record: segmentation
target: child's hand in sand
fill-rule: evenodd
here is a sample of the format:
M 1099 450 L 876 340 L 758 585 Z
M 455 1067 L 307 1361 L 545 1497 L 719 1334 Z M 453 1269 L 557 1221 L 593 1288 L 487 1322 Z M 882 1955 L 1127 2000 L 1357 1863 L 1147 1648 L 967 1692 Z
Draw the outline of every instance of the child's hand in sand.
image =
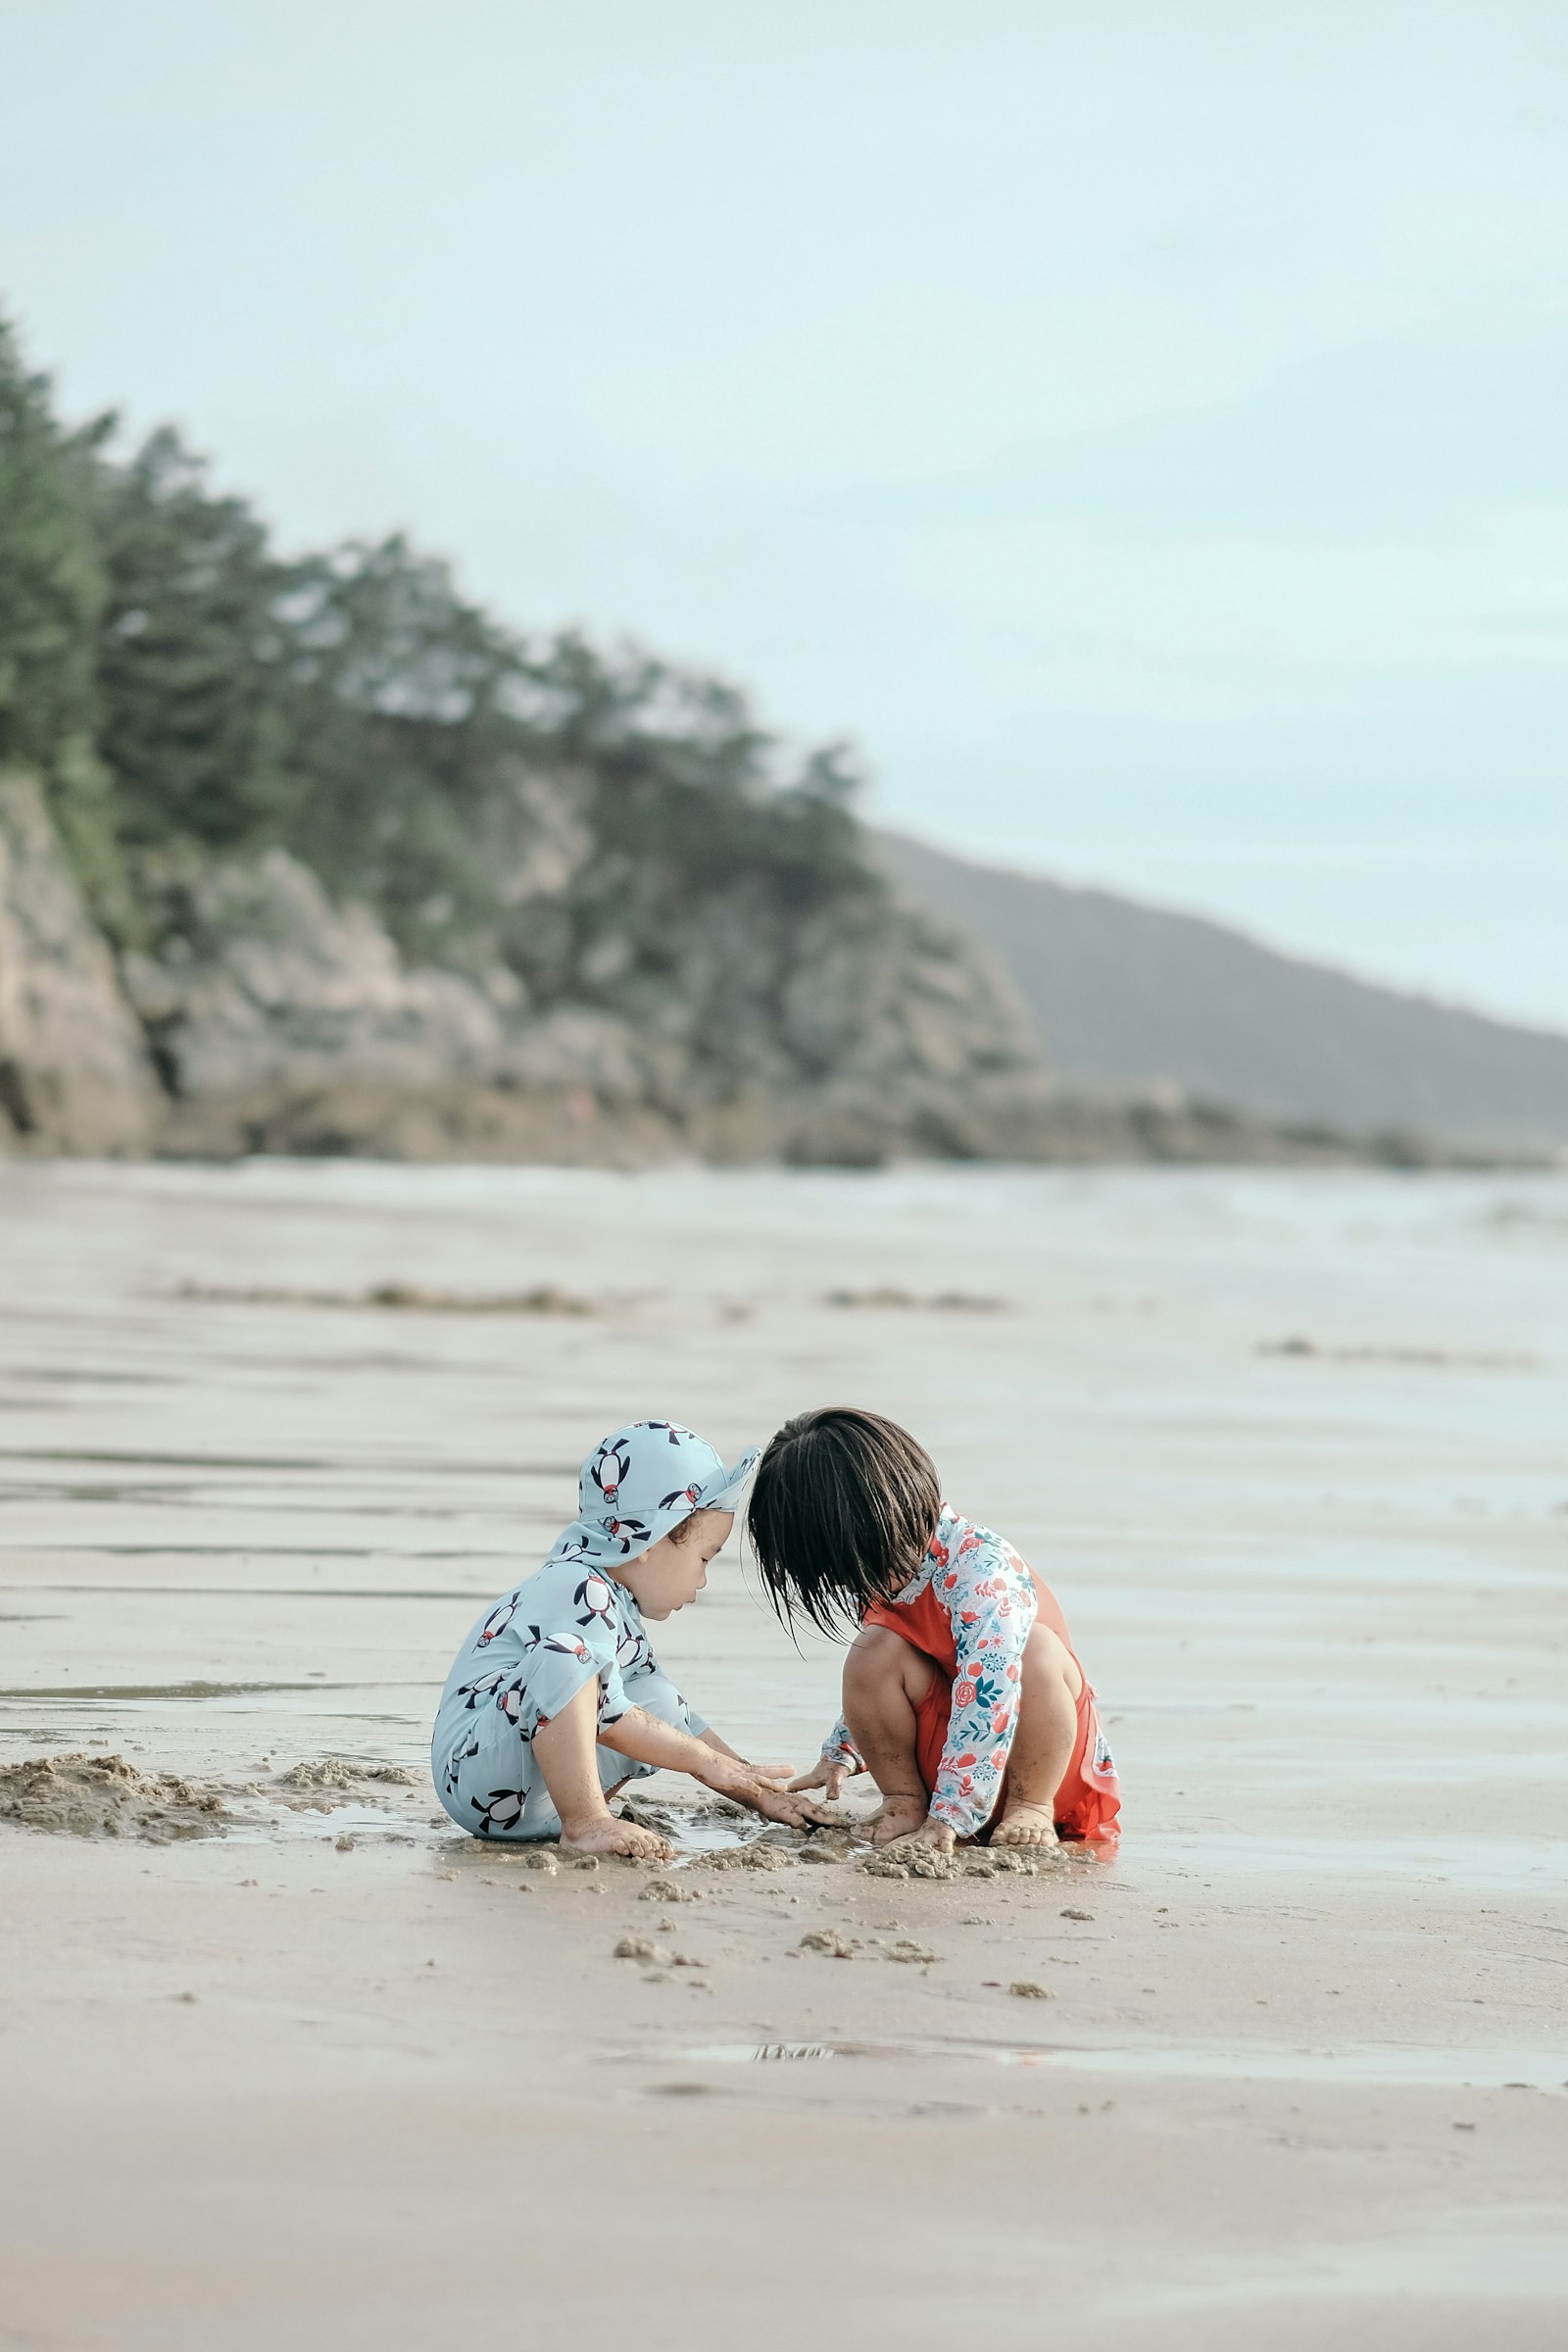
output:
M 668 1841 L 655 1832 L 606 1813 L 568 1828 L 564 1822 L 561 1841 L 564 1849 L 586 1854 L 620 1856 L 630 1860 L 670 1860 L 674 1851 Z
M 767 1820 L 794 1828 L 803 1828 L 818 1823 L 817 1811 L 807 1798 L 759 1776 L 756 1769 L 738 1760 L 715 1759 L 715 1768 L 703 1777 L 715 1792 L 761 1814 Z
M 793 1790 L 824 1789 L 826 1793 L 825 1801 L 834 1802 L 839 1799 L 846 1779 L 851 1776 L 851 1767 L 847 1762 L 820 1757 L 809 1771 L 791 1780 L 788 1787 Z

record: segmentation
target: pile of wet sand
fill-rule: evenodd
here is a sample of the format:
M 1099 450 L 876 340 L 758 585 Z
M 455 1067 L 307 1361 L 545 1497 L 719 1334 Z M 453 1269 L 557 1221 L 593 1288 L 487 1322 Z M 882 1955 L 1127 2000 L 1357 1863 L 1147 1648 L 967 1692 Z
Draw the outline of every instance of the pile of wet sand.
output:
M 303 1760 L 279 1774 L 271 1784 L 258 1785 L 256 1791 L 297 1810 L 329 1812 L 350 1801 L 383 1801 L 388 1788 L 408 1788 L 419 1786 L 419 1777 L 406 1768 L 388 1764 L 368 1764 L 352 1758 L 329 1756 L 316 1760 Z
M 157 1843 L 222 1834 L 240 1824 L 246 1799 L 262 1799 L 294 1811 L 331 1813 L 347 1803 L 389 1802 L 419 1786 L 419 1776 L 400 1766 L 336 1756 L 301 1760 L 269 1782 L 226 1784 L 139 1769 L 118 1753 L 102 1756 L 71 1751 L 0 1768 L 0 1821 L 56 1835 L 131 1838 Z M 230 1809 L 234 1799 L 241 1800 L 241 1813 Z
M 76 1752 L 30 1759 L 0 1770 L 0 1820 L 58 1835 L 136 1838 L 155 1844 L 220 1834 L 234 1821 L 218 1788 L 170 1775 L 143 1773 L 120 1755 L 92 1756 Z

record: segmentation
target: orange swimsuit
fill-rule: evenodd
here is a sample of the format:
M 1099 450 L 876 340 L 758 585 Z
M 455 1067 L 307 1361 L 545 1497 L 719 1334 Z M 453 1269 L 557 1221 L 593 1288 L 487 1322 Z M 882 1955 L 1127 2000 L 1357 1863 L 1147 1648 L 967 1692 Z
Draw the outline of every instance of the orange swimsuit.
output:
M 1055 1633 L 1078 1664 L 1083 1683 L 1077 1700 L 1077 1735 L 1068 1767 L 1054 1799 L 1057 1832 L 1075 1839 L 1112 1840 L 1118 1837 L 1119 1791 L 1115 1770 L 1095 1704 L 1095 1693 L 1077 1658 L 1060 1606 L 1045 1582 L 1006 1544 L 946 1512 L 938 1536 L 933 1573 L 922 1577 L 910 1598 L 872 1604 L 862 1623 L 888 1628 L 932 1661 L 939 1672 L 917 1713 L 917 1759 L 928 1794 L 975 1758 L 949 1752 L 955 1716 L 954 1684 L 959 1669 L 959 1641 L 955 1629 L 955 1613 L 963 1621 L 964 1590 L 956 1566 L 963 1552 L 980 1547 L 953 1540 L 960 1529 L 965 1536 L 986 1535 L 1014 1571 L 1028 1573 L 1037 1602 L 1036 1619 Z M 1006 1782 L 1004 1773 L 978 1833 L 982 1835 L 1005 1803 Z

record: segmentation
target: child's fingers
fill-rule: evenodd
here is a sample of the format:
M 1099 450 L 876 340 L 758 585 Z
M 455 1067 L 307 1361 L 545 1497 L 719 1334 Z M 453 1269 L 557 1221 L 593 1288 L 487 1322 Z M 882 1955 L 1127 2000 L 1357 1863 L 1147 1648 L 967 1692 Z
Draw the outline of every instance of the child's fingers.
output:
M 785 1826 L 801 1828 L 821 1823 L 817 1808 L 803 1798 L 784 1791 L 760 1792 L 755 1801 L 758 1809 L 767 1817 Z

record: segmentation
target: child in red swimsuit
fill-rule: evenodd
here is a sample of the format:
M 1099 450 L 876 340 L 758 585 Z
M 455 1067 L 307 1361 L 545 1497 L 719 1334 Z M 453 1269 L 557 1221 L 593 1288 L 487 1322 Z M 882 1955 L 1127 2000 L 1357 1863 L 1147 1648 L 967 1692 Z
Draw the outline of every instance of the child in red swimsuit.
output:
M 947 1852 L 959 1838 L 1037 1848 L 1066 1838 L 1113 1840 L 1118 1834 L 1117 1779 L 1087 1681 L 1054 1593 L 1001 1537 L 943 1506 L 934 1464 L 907 1432 L 877 1415 L 849 1408 L 826 1408 L 799 1416 L 778 1432 L 760 1458 L 748 1525 L 765 1588 L 784 1620 L 799 1614 L 828 1633 L 854 1633 L 844 1671 L 843 1713 L 814 1769 L 791 1786 L 837 1794 L 847 1775 L 869 1770 L 884 1799 L 871 1831 L 879 1845 L 908 1837 Z

